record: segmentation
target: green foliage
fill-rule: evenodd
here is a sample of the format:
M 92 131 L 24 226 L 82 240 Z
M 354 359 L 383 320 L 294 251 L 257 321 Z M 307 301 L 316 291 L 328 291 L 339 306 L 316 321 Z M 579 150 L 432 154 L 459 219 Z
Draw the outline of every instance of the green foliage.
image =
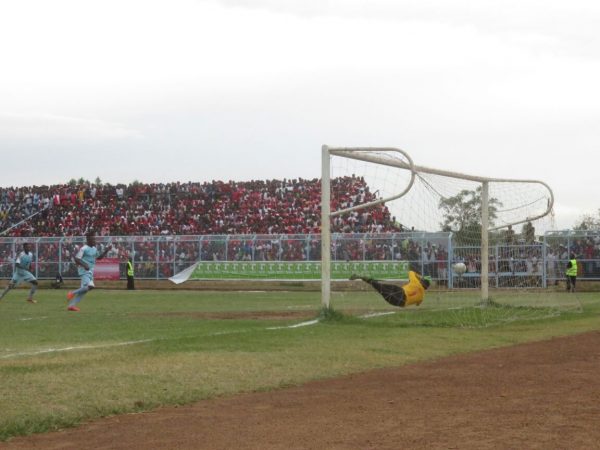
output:
M 320 311 L 318 316 L 318 320 L 323 323 L 332 322 L 341 322 L 346 318 L 342 313 L 335 310 L 330 306 L 329 308 L 323 307 Z
M 535 239 L 535 228 L 529 220 L 528 222 L 527 222 L 523 225 L 522 232 L 522 236 L 526 243 L 530 244 L 534 243 Z
M 577 231 L 600 231 L 600 209 L 599 209 L 596 216 L 589 214 L 584 215 L 579 219 L 579 223 L 576 223 L 573 228 Z
M 79 186 L 90 183 L 89 180 L 87 180 L 82 177 L 81 177 L 78 179 L 73 178 L 69 180 L 68 185 L 72 187 Z
M 451 231 L 455 233 L 457 243 L 460 245 L 480 243 L 481 234 L 482 190 L 480 186 L 475 190 L 463 190 L 453 197 L 441 198 L 438 206 L 443 211 L 444 221 L 441 225 L 442 231 Z M 491 226 L 497 215 L 498 207 L 502 206 L 501 202 L 494 198 L 489 198 L 489 221 Z

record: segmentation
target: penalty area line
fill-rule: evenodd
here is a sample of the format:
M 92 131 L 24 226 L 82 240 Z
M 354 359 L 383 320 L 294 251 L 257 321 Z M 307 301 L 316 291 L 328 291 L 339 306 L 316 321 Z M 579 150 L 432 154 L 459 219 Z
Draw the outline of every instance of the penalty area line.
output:
M 271 327 L 265 328 L 268 330 L 273 330 L 290 329 L 308 326 L 319 324 L 320 320 L 315 318 L 314 320 L 307 321 L 299 323 L 292 325 L 275 327 Z M 360 316 L 358 318 L 365 319 L 395 314 L 397 313 L 394 311 L 390 311 L 388 312 L 384 312 L 372 313 Z
M 75 346 L 60 348 L 53 348 L 40 350 L 32 352 L 24 352 L 16 353 L 5 355 L 0 356 L 0 359 L 7 359 L 20 357 L 25 356 L 34 356 L 42 354 L 63 352 L 76 350 L 80 350 L 97 349 L 132 345 L 154 341 L 156 339 L 146 339 L 142 340 L 123 342 L 110 344 L 94 345 L 87 345 Z
M 265 329 L 270 330 L 291 329 L 307 326 L 314 325 L 319 323 L 319 319 L 316 319 L 312 320 L 299 323 L 293 325 L 274 327 L 269 327 Z
M 394 311 L 390 311 L 386 312 L 381 312 L 371 313 L 360 316 L 359 317 L 359 318 L 366 319 L 370 318 L 383 316 L 396 314 L 398 312 Z

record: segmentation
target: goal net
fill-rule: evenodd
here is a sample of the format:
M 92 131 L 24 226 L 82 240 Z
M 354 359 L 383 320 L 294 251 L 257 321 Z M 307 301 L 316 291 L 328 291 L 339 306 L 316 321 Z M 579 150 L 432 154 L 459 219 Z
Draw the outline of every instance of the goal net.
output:
M 503 308 L 497 311 L 503 321 L 516 312 L 505 309 L 507 305 L 522 309 L 521 314 L 528 315 L 533 311 L 523 307 L 534 304 L 540 309 L 549 308 L 548 314 L 552 315 L 557 307 L 580 308 L 575 295 L 565 300 L 562 296 L 547 295 L 548 290 L 558 290 L 548 283 L 545 261 L 545 249 L 540 236 L 553 227 L 552 209 L 554 200 L 551 188 L 544 181 L 485 177 L 441 170 L 417 165 L 406 152 L 398 149 L 356 148 L 332 148 L 324 146 L 322 150 L 323 165 L 322 228 L 322 305 L 329 308 L 332 281 L 327 268 L 347 255 L 336 251 L 344 241 L 346 233 L 364 233 L 363 240 L 369 241 L 374 239 L 387 244 L 391 251 L 373 252 L 368 257 L 396 263 L 433 278 L 436 294 L 428 293 L 429 303 L 443 302 L 440 292 L 444 292 L 444 297 L 460 298 L 460 292 L 480 292 L 477 296 L 469 295 L 471 307 L 488 307 L 485 313 L 473 309 L 473 317 L 486 318 L 501 299 Z M 367 196 L 354 196 L 348 201 L 346 192 L 335 188 L 347 177 L 359 180 Z

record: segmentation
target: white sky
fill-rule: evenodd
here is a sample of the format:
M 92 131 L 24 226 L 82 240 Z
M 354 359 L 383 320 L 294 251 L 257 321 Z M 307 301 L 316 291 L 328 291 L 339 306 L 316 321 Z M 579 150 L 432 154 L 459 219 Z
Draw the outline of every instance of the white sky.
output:
M 600 2 L 589 0 L 452 0 L 7 0 L 0 3 L 0 186 L 54 184 L 81 177 L 109 182 L 239 180 L 279 178 L 320 177 L 320 146 L 398 146 L 409 152 L 416 164 L 488 176 L 542 179 L 554 188 L 558 228 L 571 227 L 584 213 L 595 214 L 600 206 L 598 183 L 600 135 Z

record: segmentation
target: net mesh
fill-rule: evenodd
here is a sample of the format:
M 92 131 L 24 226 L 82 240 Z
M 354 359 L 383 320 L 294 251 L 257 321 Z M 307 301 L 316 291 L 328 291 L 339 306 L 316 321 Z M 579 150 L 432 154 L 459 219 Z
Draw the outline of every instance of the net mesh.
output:
M 540 236 L 546 231 L 554 228 L 552 210 L 553 197 L 550 189 L 545 183 L 522 180 L 487 179 L 482 176 L 469 176 L 415 166 L 415 178 L 411 181 L 410 161 L 404 156 L 390 151 L 332 153 L 330 166 L 332 182 L 349 176 L 362 180 L 364 189 L 379 199 L 393 198 L 410 186 L 406 194 L 375 207 L 385 211 L 390 222 L 378 221 L 373 209 L 368 207 L 343 214 L 337 217 L 355 220 L 359 219 L 369 225 L 367 231 L 422 233 L 423 238 L 410 244 L 419 261 L 410 268 L 421 268 L 424 275 L 433 276 L 438 293 L 427 293 L 430 300 L 438 299 L 439 305 L 449 309 L 447 318 L 452 317 L 451 323 L 467 326 L 483 326 L 515 320 L 527 320 L 550 317 L 563 311 L 575 311 L 581 309 L 577 295 L 571 295 L 567 301 L 549 300 L 548 289 L 558 293 L 559 288 L 550 285 L 546 277 L 545 250 Z M 486 305 L 460 301 L 460 290 L 482 289 L 482 210 L 483 180 L 487 181 L 489 222 L 488 231 L 488 286 L 491 301 Z M 333 217 L 332 231 L 352 232 L 356 229 Z M 337 211 L 345 206 L 340 200 L 340 192 L 332 188 L 332 211 Z M 447 288 L 459 291 L 448 303 L 438 291 Z M 449 241 L 426 238 L 441 232 L 452 233 Z M 391 252 L 391 257 L 406 259 L 407 254 Z M 367 199 L 358 198 L 356 204 L 368 203 Z M 509 296 L 505 296 L 503 290 L 511 290 Z

